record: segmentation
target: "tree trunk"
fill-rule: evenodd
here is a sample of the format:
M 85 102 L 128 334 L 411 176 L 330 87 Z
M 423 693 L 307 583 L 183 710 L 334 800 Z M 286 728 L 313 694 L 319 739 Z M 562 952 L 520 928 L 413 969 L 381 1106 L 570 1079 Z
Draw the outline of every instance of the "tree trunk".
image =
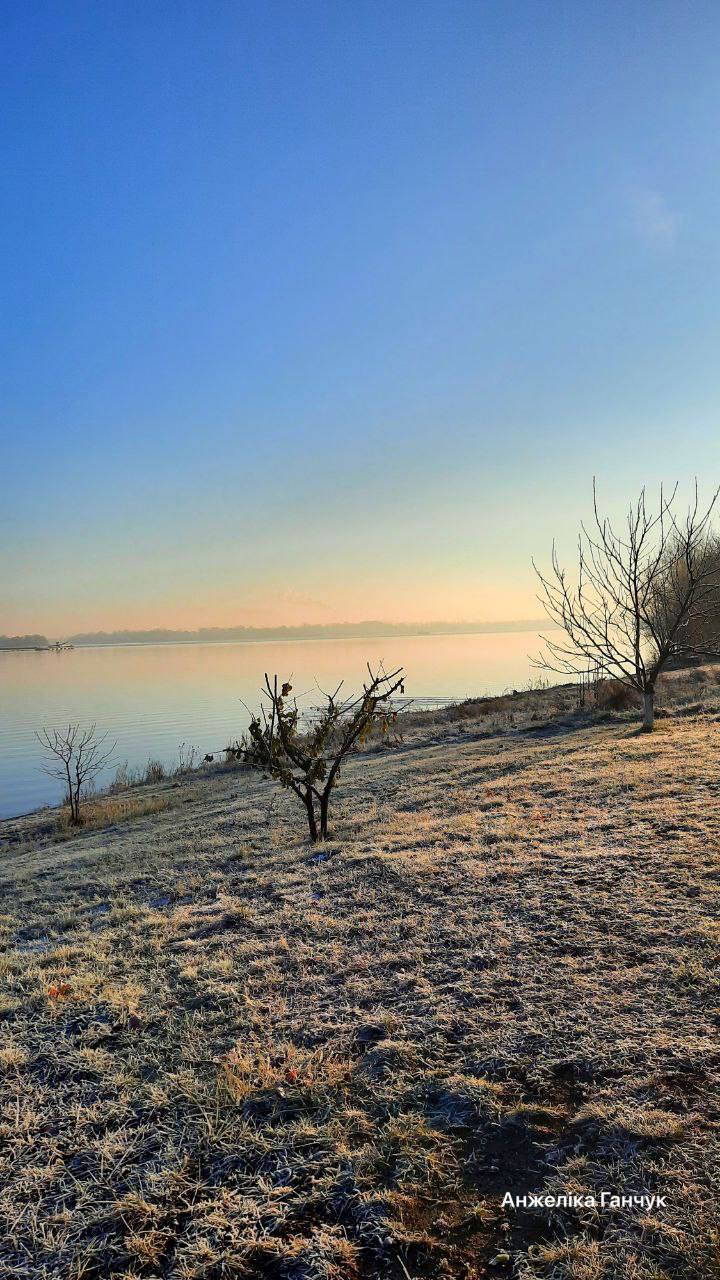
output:
M 66 761 L 65 769 L 67 780 L 67 800 L 70 810 L 70 819 L 71 825 L 76 825 L 76 818 L 72 777 L 68 763 Z
M 316 820 L 312 795 L 307 795 L 305 802 L 307 812 L 310 836 L 312 842 L 317 842 L 318 838 L 318 830 Z
M 70 811 L 70 825 L 79 825 L 79 815 L 77 801 L 73 787 L 69 786 L 67 799 Z
M 643 731 L 648 732 L 653 731 L 655 710 L 654 705 L 654 689 L 650 688 L 643 691 L 643 722 L 642 727 Z
M 326 792 L 321 796 L 320 819 L 320 835 L 322 839 L 327 838 L 328 832 L 328 814 L 330 795 Z

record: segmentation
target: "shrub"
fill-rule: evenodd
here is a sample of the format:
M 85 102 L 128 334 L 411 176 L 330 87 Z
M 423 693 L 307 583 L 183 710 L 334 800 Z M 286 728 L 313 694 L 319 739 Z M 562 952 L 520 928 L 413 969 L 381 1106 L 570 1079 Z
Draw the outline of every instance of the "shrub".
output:
M 350 753 L 365 742 L 375 726 L 385 733 L 396 714 L 391 709 L 390 700 L 397 691 L 404 692 L 402 667 L 388 674 L 381 668 L 374 673 L 368 664 L 368 678 L 359 697 L 340 698 L 341 685 L 332 693 L 325 694 L 325 704 L 310 717 L 302 720 L 296 699 L 289 699 L 293 688 L 289 681 L 280 682 L 276 674 L 272 681 L 266 673 L 264 695 L 268 703 L 251 720 L 245 755 L 246 762 L 293 792 L 305 807 L 311 840 L 324 839 L 328 834 L 328 812 L 331 793 L 338 780 L 340 769 Z
M 639 697 L 636 691 L 632 689 L 617 679 L 605 679 L 598 682 L 595 692 L 595 704 L 600 708 L 610 710 L 627 710 L 636 708 L 639 704 Z
M 148 783 L 158 783 L 166 778 L 166 771 L 162 762 L 156 759 L 149 759 L 145 770 L 144 781 Z

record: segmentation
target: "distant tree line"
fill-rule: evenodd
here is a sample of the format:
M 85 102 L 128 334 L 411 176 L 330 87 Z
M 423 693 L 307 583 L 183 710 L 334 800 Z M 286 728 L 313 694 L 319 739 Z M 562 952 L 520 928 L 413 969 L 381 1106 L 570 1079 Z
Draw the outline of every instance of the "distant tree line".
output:
M 46 647 L 50 644 L 48 640 L 44 635 L 34 634 L 17 636 L 0 636 L 0 649 L 12 649 L 25 648 Z
M 337 639 L 387 637 L 423 634 L 477 634 L 537 630 L 541 623 L 539 618 L 519 621 L 500 621 L 492 623 L 454 622 L 437 621 L 428 623 L 396 623 L 371 620 L 354 623 L 304 624 L 293 626 L 261 627 L 242 626 L 201 628 L 196 630 L 183 630 L 159 628 L 143 630 L 121 630 L 78 633 L 67 637 L 68 642 L 78 646 L 89 645 L 176 643 L 219 643 L 236 641 Z

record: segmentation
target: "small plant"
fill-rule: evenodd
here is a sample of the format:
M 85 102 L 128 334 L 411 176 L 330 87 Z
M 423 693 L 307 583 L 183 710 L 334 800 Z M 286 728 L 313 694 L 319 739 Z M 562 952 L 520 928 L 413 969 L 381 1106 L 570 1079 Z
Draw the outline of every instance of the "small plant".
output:
M 107 748 L 107 733 L 98 734 L 95 723 L 84 729 L 80 724 L 70 724 L 64 730 L 44 729 L 34 735 L 50 758 L 42 768 L 47 775 L 58 779 L 65 784 L 67 801 L 70 811 L 70 823 L 74 826 L 82 825 L 81 804 L 86 792 L 91 789 L 97 777 L 110 761 L 117 744 Z
M 149 759 L 145 770 L 144 781 L 147 783 L 157 783 L 164 780 L 167 776 L 165 767 L 162 762 L 156 759 Z
M 116 766 L 115 775 L 108 789 L 110 795 L 128 789 L 135 784 L 135 771 L 131 771 L 127 760 Z
M 298 796 L 306 810 L 310 836 L 313 842 L 327 837 L 330 795 L 338 780 L 341 766 L 356 746 L 364 742 L 375 725 L 386 733 L 392 718 L 390 700 L 395 691 L 405 692 L 402 667 L 388 674 L 381 670 L 374 673 L 368 664 L 368 680 L 358 698 L 340 699 L 341 683 L 334 693 L 324 695 L 327 701 L 313 720 L 303 724 L 296 699 L 291 700 L 292 686 L 288 680 L 280 684 L 276 674 L 271 681 L 266 672 L 264 695 L 268 704 L 251 720 L 245 761 L 279 782 Z
M 199 752 L 197 748 L 184 742 L 180 744 L 178 751 L 178 762 L 175 771 L 175 775 L 181 775 L 194 769 L 199 760 Z

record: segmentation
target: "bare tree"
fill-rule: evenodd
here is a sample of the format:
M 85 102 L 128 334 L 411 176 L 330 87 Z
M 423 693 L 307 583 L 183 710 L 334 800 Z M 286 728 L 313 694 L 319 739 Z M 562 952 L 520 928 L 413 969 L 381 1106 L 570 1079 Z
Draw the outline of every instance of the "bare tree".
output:
M 385 732 L 393 715 L 390 700 L 393 694 L 404 691 L 402 668 L 387 674 L 381 669 L 374 673 L 368 664 L 368 678 L 359 697 L 340 698 L 342 682 L 333 693 L 324 694 L 325 703 L 315 718 L 303 721 L 296 699 L 291 700 L 292 686 L 288 681 L 280 683 L 276 674 L 271 681 L 266 672 L 263 692 L 266 702 L 257 716 L 253 716 L 249 728 L 249 742 L 244 750 L 246 762 L 271 776 L 297 795 L 306 810 L 310 837 L 313 842 L 327 837 L 330 795 L 338 780 L 342 764 L 359 743 L 363 742 L 375 724 Z
M 70 809 L 70 820 L 72 825 L 82 825 L 81 802 L 85 793 L 105 766 L 109 763 L 117 744 L 106 748 L 107 733 L 98 734 L 95 723 L 85 728 L 78 724 L 71 724 L 62 730 L 44 729 L 35 735 L 49 757 L 48 763 L 42 766 L 44 773 L 65 783 L 67 803 Z
M 545 636 L 545 651 L 536 663 L 550 671 L 579 675 L 591 667 L 635 690 L 643 699 L 643 730 L 653 729 L 656 681 L 670 657 L 701 653 L 692 637 L 700 630 L 706 636 L 708 620 L 718 622 L 718 576 L 709 522 L 720 491 L 716 491 L 706 507 L 700 508 L 696 482 L 694 497 L 684 517 L 678 519 L 674 512 L 677 484 L 668 498 L 661 488 L 657 510 L 649 510 L 644 489 L 629 509 L 623 531 L 618 534 L 609 519 L 599 513 L 596 490 L 593 482 L 594 523 L 590 531 L 582 524 L 578 539 L 578 579 L 571 585 L 552 545 L 552 574 L 546 578 L 533 563 L 542 587 L 540 598 L 549 617 L 565 631 L 562 641 Z

